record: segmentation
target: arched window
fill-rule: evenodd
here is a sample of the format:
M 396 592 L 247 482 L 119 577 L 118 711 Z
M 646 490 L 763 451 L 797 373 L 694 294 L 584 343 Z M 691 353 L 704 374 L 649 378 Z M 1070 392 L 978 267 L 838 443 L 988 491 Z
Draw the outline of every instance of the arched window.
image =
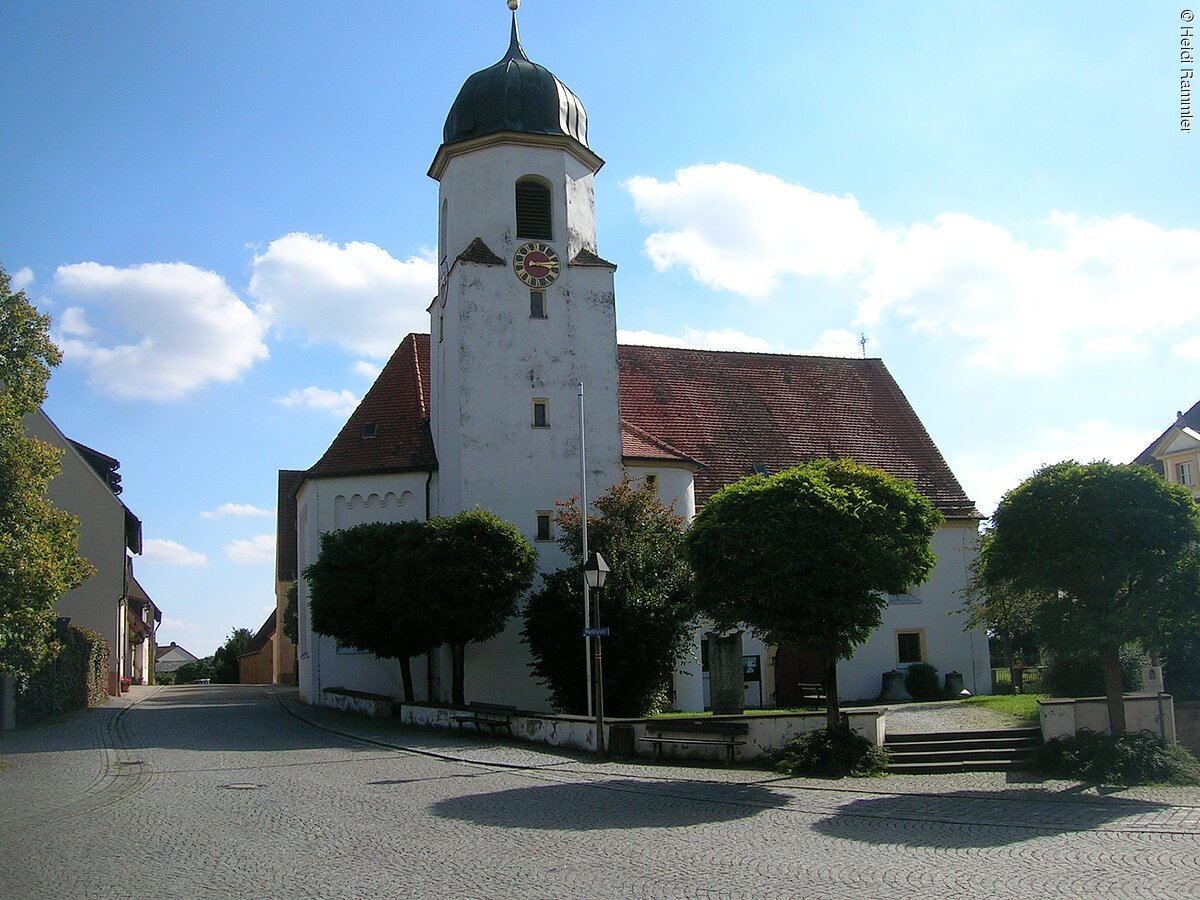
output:
M 551 189 L 541 182 L 527 178 L 517 181 L 515 188 L 516 232 L 518 238 L 545 240 L 553 240 L 551 208 Z

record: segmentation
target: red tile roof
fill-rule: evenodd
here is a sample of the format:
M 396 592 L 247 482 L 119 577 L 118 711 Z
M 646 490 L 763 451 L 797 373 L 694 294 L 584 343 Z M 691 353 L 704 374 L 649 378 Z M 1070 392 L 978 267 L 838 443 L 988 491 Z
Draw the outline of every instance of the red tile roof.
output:
M 434 469 L 437 465 L 429 423 L 429 335 L 411 334 L 405 337 L 373 385 L 321 459 L 305 473 L 305 478 L 384 472 Z M 375 425 L 374 437 L 363 437 L 365 425 Z
M 653 434 L 705 466 L 694 475 L 698 506 L 721 487 L 753 473 L 755 465 L 773 473 L 820 457 L 847 457 L 912 481 L 949 519 L 980 516 L 881 360 L 693 350 L 636 346 L 618 347 L 622 420 Z
M 619 346 L 623 454 L 629 460 L 682 462 L 695 466 L 696 503 L 701 504 L 719 488 L 751 474 L 758 465 L 773 473 L 820 457 L 847 457 L 913 481 L 947 518 L 976 518 L 980 516 L 883 363 L 876 360 Z M 437 464 L 429 428 L 429 335 L 409 334 L 327 452 L 305 477 L 434 468 Z M 378 424 L 377 438 L 361 438 L 363 424 Z

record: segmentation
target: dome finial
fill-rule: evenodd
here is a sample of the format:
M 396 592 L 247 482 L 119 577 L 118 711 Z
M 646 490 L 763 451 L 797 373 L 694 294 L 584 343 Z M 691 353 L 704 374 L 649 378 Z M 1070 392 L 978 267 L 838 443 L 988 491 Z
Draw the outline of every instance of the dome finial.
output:
M 512 18 L 510 42 L 510 46 L 506 55 L 505 59 L 527 59 L 520 42 L 517 21 L 517 10 L 520 4 L 520 0 L 507 0 L 508 7 L 512 12 Z

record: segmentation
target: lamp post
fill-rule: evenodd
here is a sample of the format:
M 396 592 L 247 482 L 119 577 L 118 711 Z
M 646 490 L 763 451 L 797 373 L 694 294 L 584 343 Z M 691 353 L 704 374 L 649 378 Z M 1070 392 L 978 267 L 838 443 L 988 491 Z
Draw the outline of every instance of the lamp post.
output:
M 609 567 L 601 554 L 593 551 L 588 558 L 584 568 L 585 582 L 595 597 L 595 614 L 592 620 L 594 626 L 589 629 L 593 643 L 594 659 L 593 671 L 594 689 L 594 704 L 596 724 L 596 742 L 597 752 L 601 755 L 605 754 L 604 729 L 604 710 L 602 664 L 602 635 L 604 630 L 600 625 L 600 597 L 609 571 Z

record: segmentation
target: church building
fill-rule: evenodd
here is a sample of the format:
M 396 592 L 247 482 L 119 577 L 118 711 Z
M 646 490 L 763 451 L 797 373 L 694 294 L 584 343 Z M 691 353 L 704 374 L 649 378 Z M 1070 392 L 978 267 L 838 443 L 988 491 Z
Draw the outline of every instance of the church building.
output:
M 978 513 L 881 360 L 618 346 L 613 265 L 598 253 L 593 181 L 604 161 L 589 147 L 585 106 L 555 75 L 525 56 L 514 15 L 509 48 L 500 62 L 468 77 L 451 108 L 429 173 L 438 183 L 438 292 L 429 308 L 430 334 L 408 334 L 322 458 L 300 476 L 295 490 L 298 570 L 316 560 L 321 533 L 369 522 L 417 520 L 483 507 L 519 527 L 538 550 L 543 573 L 562 568 L 568 561 L 556 543 L 554 504 L 580 494 L 580 384 L 585 395 L 587 497 L 595 498 L 626 476 L 653 482 L 662 501 L 690 520 L 717 489 L 756 472 L 774 472 L 821 457 L 847 457 L 913 481 L 946 518 L 933 543 L 939 562 L 929 581 L 890 601 L 879 631 L 838 669 L 843 698 L 873 698 L 879 691 L 882 673 L 920 661 L 961 674 L 972 692 L 991 691 L 987 638 L 955 615 L 976 549 Z M 298 673 L 301 695 L 316 704 L 325 688 L 340 687 L 393 695 L 401 694 L 398 664 L 349 649 L 310 630 L 306 583 L 300 578 Z M 547 712 L 549 694 L 531 675 L 518 615 L 500 637 L 466 647 L 466 698 Z M 746 706 L 786 706 L 798 702 L 798 685 L 818 680 L 796 654 L 746 637 Z M 697 634 L 694 659 L 675 674 L 674 703 L 681 710 L 703 710 L 708 688 Z M 417 699 L 448 700 L 451 680 L 448 650 L 413 664 Z

